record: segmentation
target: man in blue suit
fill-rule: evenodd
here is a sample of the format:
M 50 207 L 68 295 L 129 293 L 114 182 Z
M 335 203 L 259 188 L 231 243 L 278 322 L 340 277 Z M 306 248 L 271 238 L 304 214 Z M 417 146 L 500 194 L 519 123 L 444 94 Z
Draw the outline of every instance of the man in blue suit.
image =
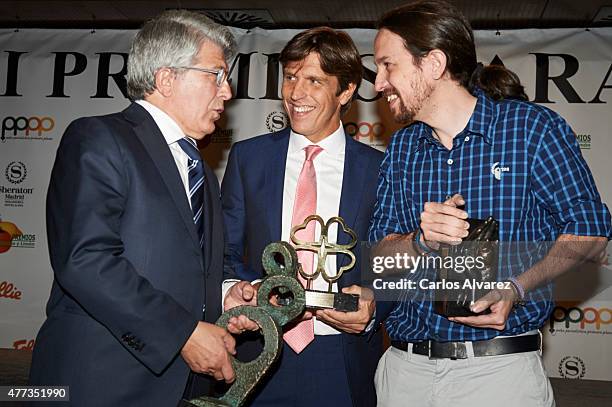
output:
M 106 116 L 81 118 L 70 124 L 63 137 L 57 154 L 47 198 L 47 223 L 49 247 L 54 280 L 47 308 L 47 318 L 38 335 L 33 356 L 30 379 L 31 385 L 61 385 L 70 387 L 70 404 L 76 406 L 176 406 L 183 395 L 190 369 L 229 381 L 234 377 L 229 354 L 234 351 L 234 340 L 226 330 L 201 320 L 214 321 L 219 316 L 221 298 L 223 231 L 218 182 L 214 174 L 199 155 L 195 142 L 211 133 L 231 93 L 227 80 L 227 61 L 236 45 L 230 31 L 199 14 L 182 11 L 169 11 L 147 23 L 136 36 L 129 55 L 128 88 L 133 103 L 124 111 Z
M 357 234 L 360 240 L 365 240 L 375 199 L 376 180 L 382 155 L 379 151 L 360 143 L 345 135 L 340 118 L 348 109 L 362 78 L 362 68 L 360 56 L 350 37 L 345 33 L 322 27 L 308 30 L 296 35 L 284 48 L 280 56 L 283 72 L 282 96 L 284 107 L 290 119 L 291 128 L 239 142 L 231 150 L 222 186 L 222 202 L 227 231 L 225 265 L 238 279 L 224 283 L 224 305 L 226 309 L 252 299 L 256 289 L 250 282 L 263 276 L 261 255 L 266 245 L 279 240 L 289 241 L 291 226 L 302 222 L 304 218 L 295 219 L 303 203 L 312 201 L 311 214 L 316 213 L 326 219 L 339 214 Z M 252 400 L 252 406 L 373 406 L 376 402 L 373 381 L 374 371 L 382 351 L 381 336 L 376 335 L 368 341 L 363 333 L 375 311 L 371 293 L 360 287 L 360 254 L 356 247 L 357 266 L 345 274 L 334 289 L 361 295 L 358 311 L 349 313 L 330 310 L 305 313 L 300 324 L 285 332 L 285 344 L 281 359 Z M 301 324 L 310 325 L 308 339 L 297 344 L 287 336 Z M 349 260 L 346 256 L 330 256 L 326 264 L 327 273 L 332 274 Z M 332 227 L 329 240 L 346 243 L 349 237 Z M 316 279 L 313 288 L 326 290 L 327 283 Z M 245 352 L 257 353 L 252 347 Z

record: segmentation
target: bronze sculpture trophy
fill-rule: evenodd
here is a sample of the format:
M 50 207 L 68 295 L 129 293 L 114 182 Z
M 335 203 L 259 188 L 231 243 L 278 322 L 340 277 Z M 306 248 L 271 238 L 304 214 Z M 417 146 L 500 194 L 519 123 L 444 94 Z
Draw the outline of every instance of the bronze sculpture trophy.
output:
M 294 248 L 286 242 L 278 242 L 267 245 L 262 255 L 262 263 L 267 275 L 262 281 L 257 293 L 257 306 L 239 306 L 222 313 L 216 324 L 221 327 L 225 328 L 230 318 L 235 316 L 244 315 L 259 324 L 264 338 L 264 348 L 261 354 L 254 360 L 247 362 L 242 362 L 232 356 L 232 366 L 236 375 L 236 379 L 226 393 L 218 399 L 204 396 L 195 399 L 181 401 L 178 407 L 239 407 L 243 405 L 246 399 L 271 366 L 278 358 L 282 349 L 282 327 L 303 313 L 305 305 L 304 289 L 296 277 L 298 265 L 297 255 Z M 274 305 L 270 301 L 271 294 L 277 291 L 281 291 L 292 294 L 293 299 L 290 303 Z M 282 257 L 282 264 L 276 260 Z
M 310 273 L 306 271 L 299 264 L 298 273 L 306 282 L 305 292 L 306 308 L 316 309 L 331 308 L 339 311 L 348 312 L 358 311 L 359 295 L 331 291 L 333 284 L 341 278 L 344 273 L 354 267 L 356 259 L 351 250 L 357 242 L 357 237 L 355 232 L 347 226 L 343 218 L 336 216 L 331 218 L 326 222 L 318 215 L 309 215 L 303 223 L 295 226 L 291 230 L 290 237 L 296 250 L 304 250 L 313 252 L 317 254 L 316 268 Z M 345 253 L 351 260 L 348 265 L 341 266 L 335 275 L 329 275 L 325 269 L 325 265 L 328 255 L 336 255 Z M 321 230 L 319 240 L 315 242 L 302 241 L 295 236 L 298 231 L 306 228 L 308 224 L 313 221 L 319 223 Z M 351 237 L 348 244 L 329 243 L 329 229 L 334 223 L 338 224 L 338 228 Z M 320 275 L 328 284 L 328 291 L 313 290 L 313 283 Z
M 333 284 L 342 277 L 343 273 L 353 267 L 356 259 L 350 249 L 355 246 L 357 239 L 355 232 L 348 228 L 341 217 L 332 217 L 325 223 L 319 215 L 311 215 L 305 219 L 303 224 L 295 226 L 291 231 L 293 246 L 286 242 L 276 242 L 268 245 L 262 255 L 262 262 L 266 275 L 258 289 L 257 296 L 257 306 L 238 306 L 223 313 L 215 324 L 225 328 L 230 318 L 243 315 L 259 324 L 264 338 L 264 349 L 256 359 L 245 363 L 232 356 L 232 366 L 236 374 L 236 379 L 227 392 L 219 398 L 203 396 L 190 400 L 182 400 L 178 407 L 240 407 L 279 356 L 282 349 L 283 333 L 281 328 L 301 315 L 306 307 L 313 308 L 333 308 L 345 312 L 358 310 L 358 295 L 331 292 Z M 317 221 L 321 226 L 321 236 L 317 242 L 301 241 L 295 237 L 295 232 L 306 227 L 310 221 Z M 328 275 L 325 270 L 326 257 L 331 254 L 346 254 L 351 260 L 348 265 L 340 267 L 337 274 L 333 276 Z M 306 273 L 299 264 L 296 250 L 305 250 L 317 253 L 317 268 L 311 273 Z M 335 222 L 351 239 L 348 244 L 328 243 L 328 229 Z M 328 284 L 328 291 L 311 290 L 312 283 L 320 274 Z M 308 283 L 305 290 L 298 279 L 298 274 Z M 272 303 L 271 298 L 276 298 Z

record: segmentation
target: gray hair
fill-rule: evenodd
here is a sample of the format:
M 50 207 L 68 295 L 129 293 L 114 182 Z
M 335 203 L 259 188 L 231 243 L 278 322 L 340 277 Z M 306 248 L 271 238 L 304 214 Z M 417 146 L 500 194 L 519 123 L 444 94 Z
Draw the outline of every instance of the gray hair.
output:
M 208 41 L 219 46 L 223 51 L 226 62 L 234 55 L 236 46 L 235 39 L 228 28 L 216 23 L 209 18 L 202 14 L 183 10 L 170 10 L 163 13 L 146 23 L 139 31 L 134 39 L 129 53 L 127 75 L 127 90 L 131 100 L 137 100 L 141 99 L 155 90 L 155 74 L 160 68 L 176 66 L 188 66 L 194 63 L 203 42 Z

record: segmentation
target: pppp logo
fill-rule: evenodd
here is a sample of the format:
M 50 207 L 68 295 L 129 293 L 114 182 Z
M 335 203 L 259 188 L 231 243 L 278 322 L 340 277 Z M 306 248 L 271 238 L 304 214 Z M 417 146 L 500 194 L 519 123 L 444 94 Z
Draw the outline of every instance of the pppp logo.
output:
M 550 329 L 551 333 L 554 333 L 556 323 L 563 323 L 565 329 L 569 329 L 573 325 L 577 325 L 580 329 L 593 328 L 600 331 L 604 325 L 608 325 L 612 323 L 612 309 L 608 308 L 601 308 L 587 307 L 583 308 L 575 307 L 566 308 L 557 305 L 554 309 L 550 319 Z
M 24 163 L 20 161 L 14 161 L 9 163 L 5 170 L 5 176 L 8 181 L 13 184 L 18 184 L 24 181 L 27 175 L 27 171 L 26 167 Z
M 47 116 L 43 117 L 34 116 L 30 117 L 19 116 L 19 117 L 8 116 L 3 119 L 0 134 L 0 139 L 3 143 L 8 139 L 31 139 L 50 140 L 46 133 L 50 132 L 54 128 L 55 124 L 53 118 Z
M 266 118 L 266 126 L 269 132 L 276 132 L 282 130 L 287 127 L 289 123 L 289 119 L 286 113 L 282 111 L 272 111 Z
M 362 141 L 362 139 L 368 139 L 370 143 L 374 143 L 377 139 L 381 139 L 384 135 L 386 129 L 383 123 L 379 122 L 372 123 L 366 122 L 361 122 L 357 123 L 353 122 L 347 122 L 344 126 L 345 133 L 352 137 L 358 141 Z

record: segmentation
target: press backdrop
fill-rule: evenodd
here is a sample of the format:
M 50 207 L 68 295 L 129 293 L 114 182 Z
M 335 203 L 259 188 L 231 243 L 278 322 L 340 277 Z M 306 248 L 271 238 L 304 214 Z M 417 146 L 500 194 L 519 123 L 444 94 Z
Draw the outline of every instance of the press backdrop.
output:
M 23 30 L 0 30 L 0 252 L 0 348 L 32 348 L 37 331 L 44 319 L 44 309 L 52 280 L 47 250 L 44 210 L 46 192 L 56 149 L 66 126 L 77 117 L 115 112 L 127 106 L 125 79 L 127 52 L 135 31 L 117 30 Z M 531 100 L 549 107 L 564 116 L 574 129 L 584 156 L 589 164 L 604 202 L 612 202 L 612 134 L 612 28 L 502 31 L 476 31 L 479 61 L 502 63 L 520 75 Z M 550 375 L 572 378 L 612 380 L 611 324 L 612 292 L 609 266 L 583 269 L 566 276 L 559 284 L 565 303 L 559 304 L 551 321 L 543 330 L 545 335 L 545 364 Z M 221 180 L 231 143 L 285 127 L 288 123 L 280 102 L 280 81 L 278 55 L 284 44 L 298 31 L 292 30 L 234 30 L 239 43 L 239 54 L 231 63 L 232 85 L 235 97 L 229 104 L 217 131 L 200 147 Z M 383 150 L 396 127 L 373 88 L 374 73 L 372 44 L 375 30 L 348 30 L 362 54 L 366 74 L 358 99 L 344 119 L 345 131 L 360 141 Z M 254 156 L 253 161 L 275 158 Z M 23 234 L 17 237 L 15 227 Z

